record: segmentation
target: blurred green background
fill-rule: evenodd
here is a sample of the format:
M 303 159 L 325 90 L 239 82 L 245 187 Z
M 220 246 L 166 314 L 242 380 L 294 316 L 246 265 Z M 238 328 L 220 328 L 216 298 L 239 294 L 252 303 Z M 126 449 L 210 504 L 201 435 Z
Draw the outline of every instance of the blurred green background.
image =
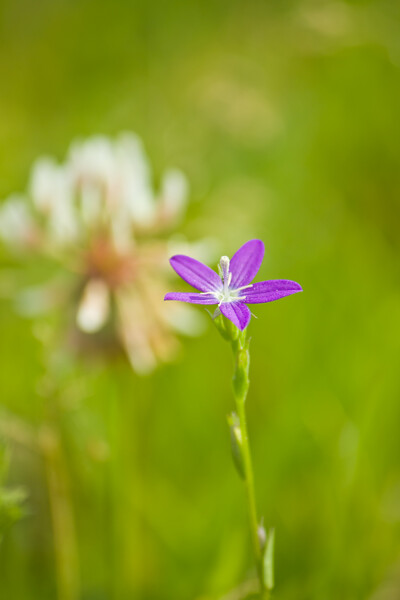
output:
M 395 600 L 400 598 L 400 378 L 399 198 L 400 184 L 400 4 L 389 0 L 352 1 L 194 1 L 146 2 L 91 0 L 1 0 L 0 59 L 0 197 L 25 188 L 31 163 L 41 153 L 63 158 L 73 137 L 133 130 L 142 137 L 157 178 L 166 165 L 178 166 L 189 176 L 192 202 L 182 232 L 190 239 L 214 237 L 228 256 L 249 238 L 262 237 L 268 250 L 259 277 L 293 279 L 303 284 L 304 294 L 253 309 L 258 318 L 250 324 L 252 359 L 248 414 L 259 506 L 267 524 L 276 526 L 276 600 Z M 243 489 L 231 463 L 226 415 L 232 409 L 230 351 L 210 324 L 202 338 L 186 341 L 178 361 L 148 377 L 137 377 L 125 363 L 70 365 L 63 375 L 60 423 L 65 461 L 55 469 L 65 469 L 71 484 L 67 494 L 55 484 L 62 512 L 66 496 L 71 499 L 77 528 L 78 554 L 65 561 L 79 572 L 79 600 L 217 600 L 251 576 L 252 560 Z M 47 488 L 52 485 L 40 456 L 28 443 L 43 417 L 43 347 L 31 322 L 16 315 L 8 299 L 2 299 L 0 317 L 1 399 L 3 414 L 19 420 L 2 427 L 9 468 L 1 483 L 8 489 L 25 488 L 24 517 L 5 531 L 0 546 L 0 597 L 5 600 L 65 600 L 56 591 L 54 547 Z M 4 273 L 16 268 L 23 279 L 24 266 L 0 250 Z M 70 536 L 67 516 L 64 535 Z

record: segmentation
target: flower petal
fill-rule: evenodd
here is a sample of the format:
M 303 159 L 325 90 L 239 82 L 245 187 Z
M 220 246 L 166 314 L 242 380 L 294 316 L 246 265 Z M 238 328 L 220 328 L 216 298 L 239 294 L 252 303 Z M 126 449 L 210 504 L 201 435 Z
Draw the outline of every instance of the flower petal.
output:
M 193 287 L 203 292 L 207 292 L 213 290 L 220 290 L 222 287 L 222 283 L 220 278 L 217 273 L 202 263 L 194 259 L 184 255 L 175 255 L 170 260 L 171 265 L 178 275 Z
M 217 298 L 212 294 L 185 293 L 178 292 L 168 293 L 164 296 L 164 300 L 172 300 L 186 302 L 196 304 L 203 304 L 207 305 L 218 304 Z
M 254 284 L 247 290 L 243 290 L 244 302 L 252 304 L 265 303 L 277 300 L 286 296 L 302 291 L 301 286 L 296 282 L 288 280 L 270 280 L 268 281 L 258 282 Z
M 230 270 L 232 274 L 232 280 L 230 286 L 233 289 L 249 284 L 255 277 L 261 265 L 264 255 L 264 245 L 262 241 L 257 239 L 249 241 L 239 248 L 230 261 Z
M 251 313 L 249 308 L 242 302 L 229 302 L 225 303 L 222 303 L 219 307 L 222 314 L 227 318 L 242 331 L 246 328 L 249 323 L 251 317 Z
M 104 281 L 100 279 L 91 279 L 85 286 L 76 317 L 77 323 L 79 328 L 86 333 L 94 333 L 98 331 L 105 325 L 110 313 L 110 293 L 108 288 Z

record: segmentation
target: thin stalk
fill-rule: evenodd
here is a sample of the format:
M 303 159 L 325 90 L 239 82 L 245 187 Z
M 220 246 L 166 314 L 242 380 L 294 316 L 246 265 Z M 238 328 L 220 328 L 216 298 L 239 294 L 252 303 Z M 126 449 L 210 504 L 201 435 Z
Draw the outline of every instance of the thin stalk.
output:
M 57 431 L 49 426 L 44 426 L 41 431 L 39 439 L 47 477 L 50 509 L 53 531 L 58 600 L 78 600 L 79 596 L 78 556 L 74 516 L 71 501 L 67 474 L 61 448 L 61 443 Z
M 241 444 L 241 452 L 243 463 L 244 478 L 252 542 L 260 588 L 261 598 L 266 600 L 269 594 L 264 582 L 263 565 L 263 549 L 261 546 L 259 534 L 259 524 L 256 501 L 253 468 L 249 440 L 245 407 L 246 400 L 249 388 L 249 380 L 248 376 L 249 364 L 249 354 L 248 345 L 245 332 L 240 332 L 236 339 L 232 340 L 232 348 L 235 360 L 235 373 L 233 381 L 233 385 L 237 415 L 239 421 Z
M 255 493 L 254 478 L 252 462 L 250 451 L 247 426 L 244 402 L 236 401 L 236 408 L 240 423 L 242 442 L 242 448 L 245 471 L 245 484 L 250 524 L 252 543 L 258 570 L 259 570 L 261 561 L 261 550 L 258 535 L 258 522 L 256 502 Z M 260 572 L 258 577 L 261 577 Z

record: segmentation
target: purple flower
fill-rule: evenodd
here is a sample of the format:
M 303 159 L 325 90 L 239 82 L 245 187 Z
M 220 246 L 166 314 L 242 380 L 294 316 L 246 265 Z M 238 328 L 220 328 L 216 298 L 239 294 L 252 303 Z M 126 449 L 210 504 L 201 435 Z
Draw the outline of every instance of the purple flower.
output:
M 221 257 L 219 265 L 219 275 L 203 263 L 184 255 L 173 256 L 170 260 L 171 265 L 178 275 L 193 287 L 200 291 L 200 293 L 168 293 L 163 300 L 176 300 L 194 304 L 213 305 L 218 305 L 220 312 L 241 330 L 245 329 L 249 323 L 251 316 L 250 310 L 245 304 L 256 304 L 274 301 L 286 296 L 302 291 L 301 287 L 298 283 L 288 280 L 270 280 L 251 284 L 261 265 L 264 254 L 264 245 L 261 240 L 255 239 L 249 241 L 237 250 L 231 260 L 226 256 Z

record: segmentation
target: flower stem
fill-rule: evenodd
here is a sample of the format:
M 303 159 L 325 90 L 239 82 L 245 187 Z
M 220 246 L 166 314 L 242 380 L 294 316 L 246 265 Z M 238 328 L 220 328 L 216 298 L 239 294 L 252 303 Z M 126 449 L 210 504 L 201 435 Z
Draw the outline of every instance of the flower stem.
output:
M 263 549 L 261 545 L 259 534 L 259 523 L 257 513 L 253 469 L 250 448 L 245 407 L 245 403 L 249 387 L 249 346 L 245 332 L 239 332 L 236 338 L 232 340 L 232 348 L 235 360 L 235 372 L 233 380 L 233 385 L 238 422 L 240 430 L 240 448 L 243 461 L 243 471 L 250 524 L 251 537 L 256 564 L 258 577 L 260 585 L 261 598 L 265 599 L 269 596 L 265 585 L 263 571 Z
M 58 593 L 58 600 L 77 600 L 79 595 L 78 556 L 75 523 L 69 489 L 68 480 L 59 434 L 55 428 L 49 424 L 43 426 L 40 432 L 39 439 L 47 475 L 50 510 L 53 529 L 56 573 Z
M 261 560 L 261 551 L 258 536 L 258 523 L 256 503 L 255 494 L 254 479 L 252 463 L 249 444 L 247 426 L 244 403 L 238 401 L 236 405 L 240 422 L 240 426 L 242 435 L 242 445 L 245 470 L 245 480 L 246 494 L 249 514 L 251 534 L 254 552 L 257 564 L 257 568 L 259 568 Z

